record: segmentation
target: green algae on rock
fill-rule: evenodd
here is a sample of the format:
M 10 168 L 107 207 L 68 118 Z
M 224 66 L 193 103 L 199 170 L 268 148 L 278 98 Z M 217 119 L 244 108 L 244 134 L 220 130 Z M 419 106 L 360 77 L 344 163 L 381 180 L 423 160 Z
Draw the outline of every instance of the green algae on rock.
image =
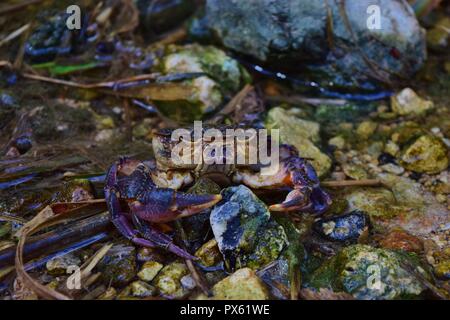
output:
M 186 96 L 181 100 L 175 96 L 155 100 L 161 112 L 166 116 L 180 123 L 190 122 L 194 120 L 199 120 L 206 114 L 216 111 L 219 106 L 225 101 L 225 98 L 229 98 L 238 92 L 240 87 L 247 79 L 248 75 L 244 69 L 240 67 L 237 61 L 229 57 L 221 50 L 212 46 L 203 46 L 196 44 L 181 46 L 171 45 L 167 47 L 165 56 L 161 59 L 160 68 L 164 74 L 196 73 L 200 76 L 181 81 L 178 86 L 190 88 Z
M 421 265 L 416 255 L 409 254 L 383 249 L 374 248 L 367 245 L 353 245 L 344 248 L 335 256 L 323 263 L 313 274 L 310 281 L 309 286 L 319 289 L 322 288 L 330 288 L 334 291 L 344 291 L 352 295 L 357 299 L 378 300 L 384 300 L 416 298 L 420 296 L 426 289 L 422 283 L 407 269 L 403 265 L 411 266 L 417 272 L 427 279 L 431 279 L 430 274 Z
M 276 259 L 284 248 L 287 242 L 287 238 L 283 227 L 273 220 L 266 205 L 253 194 L 251 190 L 242 185 L 240 186 L 227 188 L 222 191 L 223 201 L 216 206 L 211 213 L 210 220 L 212 229 L 220 250 L 224 257 L 227 267 L 231 269 L 246 267 L 254 269 L 260 268 Z
M 326 175 L 330 169 L 332 164 L 331 159 L 318 148 L 314 143 L 317 143 L 320 139 L 319 133 L 320 131 L 320 127 L 318 123 L 311 121 L 304 120 L 295 116 L 290 110 L 286 110 L 282 108 L 278 107 L 270 110 L 266 118 L 266 126 L 268 130 L 279 129 L 281 142 L 295 146 L 299 152 L 300 157 L 308 158 L 320 177 Z

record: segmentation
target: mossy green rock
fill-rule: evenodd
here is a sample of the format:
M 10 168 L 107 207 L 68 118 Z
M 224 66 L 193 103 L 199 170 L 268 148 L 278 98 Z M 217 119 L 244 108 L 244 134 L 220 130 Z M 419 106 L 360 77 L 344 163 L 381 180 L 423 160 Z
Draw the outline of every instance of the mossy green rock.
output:
M 189 86 L 193 88 L 193 94 L 183 100 L 156 101 L 161 112 L 168 117 L 181 123 L 188 122 L 201 119 L 204 114 L 209 113 L 215 110 L 223 103 L 225 98 L 232 96 L 237 93 L 244 80 L 248 75 L 240 66 L 237 61 L 229 57 L 221 50 L 212 46 L 203 46 L 196 44 L 181 46 L 171 45 L 167 47 L 166 54 L 160 64 L 160 68 L 164 74 L 189 73 L 204 73 L 205 75 L 190 79 L 184 80 L 179 84 Z
M 374 248 L 370 246 L 358 244 L 343 248 L 337 255 L 326 261 L 314 272 L 310 280 L 309 286 L 316 288 L 329 288 L 336 292 L 344 291 L 352 295 L 357 299 L 376 300 L 383 300 L 416 298 L 426 289 L 422 284 L 413 274 L 417 272 L 426 278 L 431 279 L 430 275 L 420 264 L 416 256 L 383 249 Z M 408 270 L 404 269 L 407 265 Z
M 400 163 L 405 169 L 421 173 L 434 174 L 438 173 L 446 169 L 450 163 L 447 155 L 448 149 L 439 138 L 429 135 L 423 135 L 416 140 L 402 151 L 400 158 Z
M 288 110 L 278 107 L 270 110 L 266 119 L 266 126 L 268 130 L 276 129 L 280 130 L 280 136 L 281 142 L 295 146 L 299 152 L 300 156 L 311 159 L 311 163 L 319 176 L 324 176 L 330 169 L 332 164 L 331 159 L 318 148 L 314 143 L 317 143 L 320 139 L 319 133 L 320 127 L 318 123 L 301 119 L 297 117 Z
M 222 191 L 223 201 L 216 206 L 211 213 L 210 220 L 212 229 L 220 250 L 224 257 L 227 267 L 232 269 L 237 268 L 249 267 L 253 269 L 258 269 L 271 262 L 276 259 L 287 243 L 287 238 L 283 227 L 273 220 L 266 205 L 253 194 L 251 190 L 246 187 L 242 186 L 226 188 Z

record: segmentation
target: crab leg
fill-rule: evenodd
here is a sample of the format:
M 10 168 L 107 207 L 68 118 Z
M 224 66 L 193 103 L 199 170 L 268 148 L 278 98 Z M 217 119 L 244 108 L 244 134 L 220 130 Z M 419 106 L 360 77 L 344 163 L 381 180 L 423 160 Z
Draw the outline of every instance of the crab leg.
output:
M 173 239 L 169 236 L 163 233 L 156 230 L 148 225 L 146 222 L 134 215 L 132 218 L 134 224 L 144 238 L 154 243 L 158 246 L 164 248 L 177 255 L 183 258 L 193 260 L 197 260 L 198 258 L 190 254 L 186 251 L 173 243 Z
M 284 163 L 287 175 L 286 181 L 293 186 L 293 190 L 289 192 L 284 202 L 280 204 L 276 204 L 269 207 L 270 211 L 298 211 L 315 213 L 320 214 L 327 210 L 327 209 L 331 203 L 331 198 L 326 192 L 321 189 L 319 180 L 313 167 L 305 160 L 299 157 L 291 157 Z

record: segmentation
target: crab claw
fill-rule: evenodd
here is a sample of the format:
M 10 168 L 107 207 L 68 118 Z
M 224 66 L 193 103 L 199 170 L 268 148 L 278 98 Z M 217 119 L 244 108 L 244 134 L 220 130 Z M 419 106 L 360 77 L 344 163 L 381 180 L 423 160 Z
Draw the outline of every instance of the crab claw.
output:
M 295 211 L 305 211 L 310 208 L 309 197 L 304 194 L 306 193 L 294 188 L 287 196 L 286 199 L 283 203 L 279 204 L 271 205 L 269 208 L 270 211 L 278 212 Z
M 190 194 L 177 192 L 176 194 L 177 196 L 175 200 L 175 207 L 174 209 L 179 211 L 182 213 L 177 217 L 184 217 L 201 212 L 202 211 L 213 206 L 223 199 L 220 194 L 210 195 L 204 195 Z
M 199 195 L 182 193 L 168 188 L 155 188 L 145 194 L 141 197 L 129 204 L 132 212 L 144 220 L 157 223 L 171 221 L 198 213 L 205 209 L 213 206 L 222 199 L 221 195 Z

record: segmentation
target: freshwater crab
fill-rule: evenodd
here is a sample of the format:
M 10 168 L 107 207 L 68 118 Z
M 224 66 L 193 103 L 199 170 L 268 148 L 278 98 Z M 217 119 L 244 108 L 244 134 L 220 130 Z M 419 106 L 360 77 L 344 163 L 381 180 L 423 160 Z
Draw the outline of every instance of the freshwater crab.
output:
M 183 164 L 175 163 L 172 156 L 173 149 L 178 142 L 173 140 L 171 136 L 172 130 L 161 130 L 154 133 L 152 143 L 156 162 L 143 162 L 126 158 L 122 158 L 111 166 L 106 176 L 105 193 L 106 202 L 114 224 L 121 233 L 135 244 L 150 247 L 160 246 L 165 248 L 179 256 L 190 259 L 197 259 L 183 249 L 175 245 L 171 237 L 155 229 L 145 222 L 160 223 L 168 222 L 195 214 L 215 205 L 222 199 L 221 194 L 207 195 L 200 195 L 185 193 L 178 190 L 194 182 L 198 177 L 219 175 L 228 178 L 230 182 L 237 184 L 241 183 L 253 189 L 284 189 L 288 188 L 289 192 L 284 202 L 269 206 L 270 211 L 292 211 L 309 212 L 319 214 L 325 211 L 331 203 L 331 198 L 320 186 L 319 180 L 312 166 L 304 159 L 299 156 L 297 150 L 289 145 L 279 145 L 279 165 L 277 171 L 271 175 L 261 175 L 261 165 L 207 164 Z M 203 138 L 200 140 L 202 152 L 213 145 L 214 141 Z M 236 152 L 243 152 L 241 148 L 246 146 L 245 142 L 237 145 Z M 191 140 L 192 145 L 200 141 Z

